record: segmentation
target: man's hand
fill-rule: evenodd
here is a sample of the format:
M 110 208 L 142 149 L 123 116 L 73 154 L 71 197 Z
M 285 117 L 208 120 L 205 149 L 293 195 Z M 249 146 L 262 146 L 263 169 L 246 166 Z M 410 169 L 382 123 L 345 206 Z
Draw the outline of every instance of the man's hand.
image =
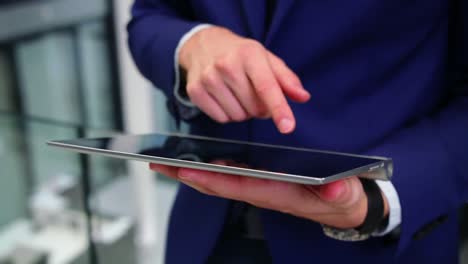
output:
M 362 224 L 367 213 L 367 199 L 360 181 L 357 177 L 352 177 L 325 185 L 317 186 L 305 185 L 233 175 L 153 164 L 149 164 L 151 169 L 181 182 L 205 194 L 236 200 L 243 201 L 258 207 L 279 211 L 338 228 L 354 228 Z M 388 215 L 388 204 L 384 194 L 384 215 Z M 226 164 L 226 162 L 218 162 L 218 164 Z
M 261 118 L 272 118 L 281 133 L 289 133 L 293 131 L 296 124 L 294 116 L 286 98 L 287 97 L 294 101 L 303 103 L 309 100 L 310 95 L 303 87 L 299 79 L 287 66 L 282 60 L 267 50 L 259 43 L 254 40 L 241 37 L 224 28 L 218 27 L 211 27 L 202 30 L 190 38 L 182 47 L 179 54 L 179 64 L 187 73 L 187 92 L 191 101 L 210 117 L 220 123 L 243 121 L 254 117 Z

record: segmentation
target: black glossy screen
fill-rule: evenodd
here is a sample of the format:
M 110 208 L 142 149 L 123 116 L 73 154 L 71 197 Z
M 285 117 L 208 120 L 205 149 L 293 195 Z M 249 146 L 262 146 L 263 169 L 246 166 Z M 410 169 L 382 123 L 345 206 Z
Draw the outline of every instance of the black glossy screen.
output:
M 254 169 L 292 174 L 317 178 L 323 178 L 381 161 L 377 159 L 311 150 L 301 150 L 282 147 L 230 142 L 195 137 L 158 134 L 127 136 L 118 136 L 110 138 L 86 139 L 67 140 L 58 142 L 85 147 L 152 156 L 175 159 L 195 160 L 208 163 L 218 160 L 227 160 L 242 164 Z

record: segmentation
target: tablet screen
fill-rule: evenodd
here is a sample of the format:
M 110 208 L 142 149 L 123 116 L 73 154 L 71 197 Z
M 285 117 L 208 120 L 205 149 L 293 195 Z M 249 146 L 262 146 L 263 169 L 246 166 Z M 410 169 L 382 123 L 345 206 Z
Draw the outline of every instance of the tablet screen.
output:
M 80 139 L 64 141 L 53 141 L 53 146 L 57 143 L 81 148 L 102 150 L 117 153 L 128 153 L 152 157 L 180 160 L 189 160 L 201 163 L 210 163 L 221 160 L 234 161 L 232 166 L 242 165 L 253 169 L 279 173 L 299 175 L 304 177 L 325 178 L 366 166 L 384 166 L 383 161 L 388 160 L 384 158 L 362 156 L 325 151 L 302 149 L 279 146 L 249 143 L 192 136 L 180 135 L 149 134 L 147 135 L 127 135 L 108 138 L 86 139 Z

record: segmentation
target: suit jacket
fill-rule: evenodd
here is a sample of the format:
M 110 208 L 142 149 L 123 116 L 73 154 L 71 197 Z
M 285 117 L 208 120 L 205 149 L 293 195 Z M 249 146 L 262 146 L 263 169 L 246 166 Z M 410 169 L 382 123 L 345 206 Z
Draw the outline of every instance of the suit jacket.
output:
M 447 75 L 450 0 L 362 0 L 354 1 L 278 0 L 274 2 L 266 0 L 136 0 L 132 10 L 133 19 L 129 25 L 129 44 L 136 63 L 141 72 L 167 95 L 169 102 L 174 101 L 174 51 L 181 37 L 199 23 L 209 23 L 229 28 L 237 34 L 258 40 L 280 57 L 296 72 L 312 95 L 311 102 L 303 105 L 291 104 L 298 122 L 295 132 L 290 135 L 279 135 L 271 121 L 257 120 L 234 124 L 218 125 L 202 115 L 190 121 L 193 133 L 220 137 L 392 157 L 395 165 L 393 183 L 398 193 L 402 207 L 401 235 L 397 241 L 390 241 L 386 238 L 374 238 L 361 242 L 342 242 L 325 237 L 318 223 L 269 210 L 261 210 L 266 239 L 275 263 L 375 263 L 457 263 L 457 209 L 468 197 L 468 178 L 466 170 L 468 162 L 468 99 L 466 83 L 448 84 Z M 204 195 L 183 185 L 179 191 L 171 216 L 166 255 L 166 263 L 203 263 L 212 250 L 221 231 L 230 201 Z M 467 63 L 459 63 L 455 68 L 459 72 Z

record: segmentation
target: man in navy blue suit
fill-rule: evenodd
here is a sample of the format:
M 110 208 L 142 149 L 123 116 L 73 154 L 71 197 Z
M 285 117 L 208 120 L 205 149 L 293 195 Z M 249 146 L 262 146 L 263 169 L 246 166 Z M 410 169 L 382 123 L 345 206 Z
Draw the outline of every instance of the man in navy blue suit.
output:
M 380 0 L 338 1 L 290 0 L 136 0 L 132 10 L 133 19 L 129 25 L 129 44 L 136 63 L 142 73 L 167 95 L 169 108 L 174 117 L 188 121 L 194 134 L 392 157 L 395 165 L 393 182 L 360 180 L 356 177 L 317 187 L 156 165 L 150 168 L 182 182 L 171 216 L 166 255 L 166 263 L 336 263 L 340 261 L 350 263 L 457 263 L 457 210 L 467 198 L 468 100 L 466 81 L 448 82 L 447 70 L 464 71 L 467 65 L 458 54 L 452 62 L 449 55 L 449 27 L 451 0 Z

